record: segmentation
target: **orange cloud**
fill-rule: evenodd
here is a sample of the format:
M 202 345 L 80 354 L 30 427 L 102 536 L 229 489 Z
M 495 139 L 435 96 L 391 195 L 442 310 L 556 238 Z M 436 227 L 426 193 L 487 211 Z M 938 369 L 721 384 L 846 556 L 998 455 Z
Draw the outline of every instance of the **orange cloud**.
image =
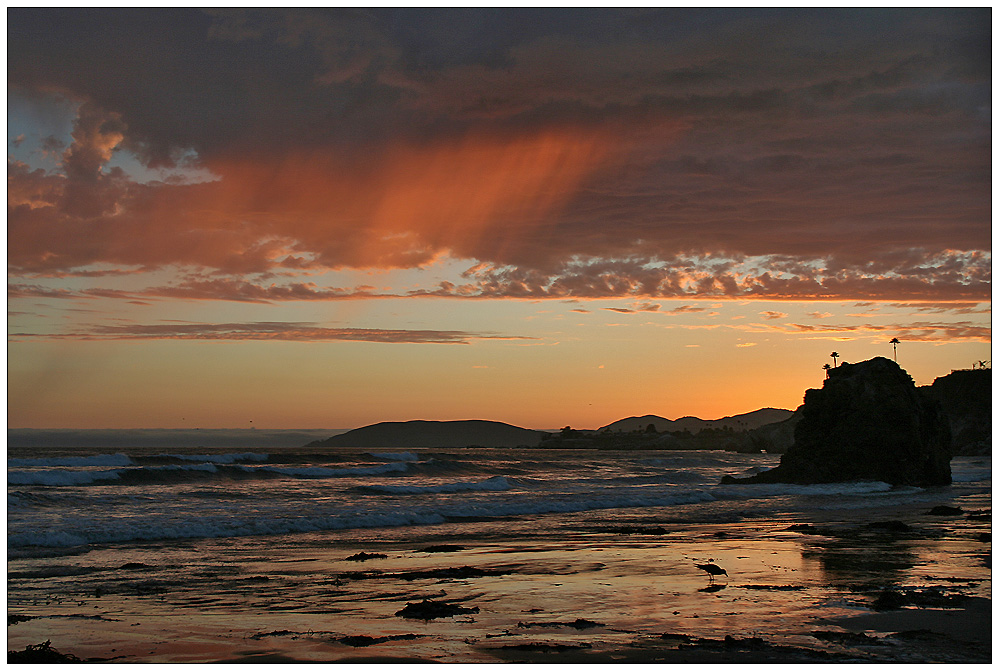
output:
M 573 128 L 516 136 L 470 134 L 461 139 L 420 145 L 398 143 L 366 156 L 346 158 L 332 149 L 290 152 L 286 156 L 211 162 L 207 166 L 220 180 L 192 185 L 127 185 L 90 179 L 106 155 L 92 151 L 87 176 L 46 174 L 9 164 L 10 264 L 24 271 L 66 270 L 99 262 L 148 266 L 193 265 L 235 273 L 260 272 L 274 268 L 411 267 L 424 265 L 443 255 L 502 259 L 523 242 L 525 231 L 546 225 L 583 184 L 623 148 L 607 131 Z M 80 217 L 79 208 L 65 208 L 71 191 L 76 202 L 87 188 L 101 198 L 101 206 Z

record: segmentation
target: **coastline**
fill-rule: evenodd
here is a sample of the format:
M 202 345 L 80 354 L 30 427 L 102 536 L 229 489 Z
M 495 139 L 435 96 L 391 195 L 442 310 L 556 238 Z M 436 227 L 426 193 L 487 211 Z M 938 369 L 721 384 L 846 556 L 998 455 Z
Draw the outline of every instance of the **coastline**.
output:
M 242 547 L 220 561 L 224 599 L 168 586 L 140 586 L 137 594 L 55 596 L 50 604 L 8 604 L 8 651 L 20 651 L 48 640 L 56 651 L 90 662 L 148 663 L 269 662 L 458 662 L 600 663 L 929 662 L 983 663 L 991 661 L 990 496 L 964 500 L 940 498 L 929 490 L 926 504 L 878 511 L 878 520 L 861 520 L 849 510 L 828 510 L 807 520 L 792 516 L 727 523 L 670 524 L 648 510 L 628 524 L 604 525 L 598 515 L 569 516 L 560 531 L 541 531 L 529 521 L 513 529 L 432 526 L 416 539 L 384 529 L 361 538 L 329 534 L 267 556 L 268 538 L 258 539 L 254 558 Z M 466 612 L 423 619 L 398 615 L 406 605 L 424 601 L 461 607 Z M 712 582 L 694 564 L 712 559 L 728 569 L 730 578 Z M 931 502 L 962 508 L 959 514 L 930 516 Z M 299 593 L 286 592 L 281 581 L 295 575 Z M 31 619 L 10 624 L 19 615 Z

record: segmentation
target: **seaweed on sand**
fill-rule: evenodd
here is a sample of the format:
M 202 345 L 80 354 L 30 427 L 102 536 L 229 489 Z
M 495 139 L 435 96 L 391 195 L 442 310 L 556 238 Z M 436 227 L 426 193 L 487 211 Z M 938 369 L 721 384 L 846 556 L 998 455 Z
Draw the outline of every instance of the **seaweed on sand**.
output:
M 463 546 L 446 544 L 439 544 L 425 547 L 417 550 L 417 552 L 432 553 L 453 552 L 465 550 Z
M 345 559 L 349 561 L 363 562 L 372 559 L 384 559 L 388 557 L 387 554 L 360 552 Z
M 402 609 L 393 614 L 405 618 L 417 619 L 429 621 L 438 618 L 464 614 L 472 614 L 479 613 L 479 607 L 465 607 L 452 603 L 425 599 L 419 603 L 409 603 Z
M 40 663 L 44 664 L 53 663 L 77 663 L 84 662 L 79 658 L 71 654 L 64 654 L 51 647 L 51 641 L 47 639 L 44 643 L 29 645 L 22 651 L 8 651 L 8 664 L 25 663 Z
M 338 638 L 336 641 L 349 646 L 357 648 L 367 647 L 372 645 L 390 641 L 412 640 L 425 636 L 414 634 L 401 634 L 399 635 L 393 635 L 374 637 L 363 635 L 350 635 Z

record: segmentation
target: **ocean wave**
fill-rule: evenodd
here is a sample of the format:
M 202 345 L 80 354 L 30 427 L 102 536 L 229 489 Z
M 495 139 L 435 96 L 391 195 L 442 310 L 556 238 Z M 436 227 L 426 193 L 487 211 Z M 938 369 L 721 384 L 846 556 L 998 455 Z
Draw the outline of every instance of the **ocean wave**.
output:
M 88 521 L 72 532 L 53 530 L 34 530 L 8 534 L 8 546 L 16 548 L 33 547 L 67 548 L 96 543 L 116 543 L 138 541 L 203 538 L 221 538 L 315 532 L 351 528 L 371 528 L 437 524 L 445 522 L 445 517 L 433 512 L 414 512 L 386 511 L 382 512 L 356 512 L 308 517 L 299 516 L 274 519 L 232 519 L 202 518 L 164 524 L 159 521 L 131 521 L 112 527 L 103 525 L 98 521 Z
M 319 478 L 353 476 L 378 475 L 396 472 L 406 472 L 410 468 L 408 463 L 393 462 L 374 466 L 336 468 L 324 467 L 287 467 L 265 466 L 259 467 L 237 466 L 246 473 L 272 473 L 295 477 L 310 478 Z
M 593 496 L 576 496 L 557 498 L 531 498 L 527 499 L 515 498 L 503 501 L 449 507 L 441 512 L 451 519 L 470 518 L 489 518 L 534 515 L 556 513 L 576 513 L 585 511 L 624 508 L 637 508 L 666 507 L 712 501 L 716 499 L 712 494 L 702 490 L 668 493 L 655 493 L 637 492 L 624 489 L 617 492 L 612 491 Z
M 244 452 L 242 453 L 231 453 L 207 455 L 165 454 L 161 456 L 175 460 L 219 464 L 232 464 L 240 462 L 266 462 L 269 458 L 268 453 L 258 453 Z
M 48 470 L 46 471 L 22 471 L 8 472 L 7 477 L 8 485 L 33 485 L 56 486 L 70 486 L 91 484 L 103 481 L 113 481 L 119 479 L 124 470 L 81 471 L 59 470 Z
M 484 481 L 474 482 L 461 482 L 422 486 L 414 485 L 376 485 L 362 486 L 362 489 L 393 494 L 404 494 L 451 493 L 471 491 L 491 491 L 496 492 L 510 490 L 513 486 L 507 479 L 501 476 L 496 476 Z
M 235 464 L 219 464 L 209 463 L 186 465 L 168 465 L 137 467 L 124 469 L 79 471 L 56 469 L 40 471 L 20 471 L 8 472 L 8 485 L 77 486 L 118 482 L 129 485 L 150 484 L 166 484 L 199 480 L 216 476 L 231 478 L 274 478 L 287 477 L 312 479 L 338 477 L 379 475 L 397 472 L 406 472 L 410 464 L 395 462 L 377 465 L 341 468 L 308 467 L 251 466 Z
M 713 491 L 717 497 L 726 499 L 741 498 L 757 498 L 777 496 L 800 495 L 840 495 L 845 496 L 882 493 L 892 491 L 894 486 L 880 481 L 853 481 L 851 482 L 842 482 L 811 484 L 774 483 L 770 484 L 758 483 L 742 485 L 725 485 L 717 486 Z
M 372 452 L 367 453 L 375 458 L 393 461 L 416 462 L 420 460 L 420 457 L 416 454 L 412 452 L 383 452 L 379 453 Z
M 8 458 L 7 463 L 8 468 L 15 467 L 116 467 L 133 466 L 133 461 L 126 455 L 118 453 L 75 457 L 70 456 L 64 457 L 36 458 Z
M 624 489 L 620 491 L 569 497 L 505 496 L 500 500 L 463 501 L 418 507 L 397 504 L 365 509 L 321 506 L 306 515 L 283 514 L 268 516 L 213 515 L 202 512 L 179 521 L 175 512 L 168 519 L 152 518 L 119 519 L 113 527 L 101 519 L 68 517 L 59 522 L 69 529 L 8 529 L 8 548 L 41 547 L 67 548 L 92 543 L 113 543 L 149 540 L 234 537 L 314 532 L 343 529 L 375 528 L 439 524 L 469 518 L 504 518 L 556 513 L 571 513 L 601 509 L 647 507 L 664 507 L 710 501 L 715 497 L 702 490 L 671 494 L 657 493 L 646 494 Z
M 952 469 L 952 481 L 956 483 L 990 482 L 992 478 L 992 470 L 972 470 Z

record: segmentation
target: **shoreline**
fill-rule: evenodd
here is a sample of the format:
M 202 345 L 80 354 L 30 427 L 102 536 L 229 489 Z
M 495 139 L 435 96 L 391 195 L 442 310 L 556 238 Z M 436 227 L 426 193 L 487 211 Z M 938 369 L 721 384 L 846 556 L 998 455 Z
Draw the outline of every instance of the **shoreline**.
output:
M 991 652 L 990 500 L 988 494 L 968 501 L 940 500 L 964 511 L 945 516 L 930 515 L 928 505 L 879 509 L 875 520 L 861 520 L 850 510 L 826 510 L 806 520 L 794 515 L 727 523 L 668 523 L 652 511 L 624 512 L 616 524 L 605 524 L 607 512 L 569 516 L 562 530 L 539 531 L 532 521 L 497 533 L 486 521 L 478 527 L 438 526 L 424 530 L 377 530 L 361 538 L 326 534 L 303 538 L 276 554 L 267 538 L 234 541 L 232 554 L 216 560 L 217 594 L 163 582 L 143 588 L 141 581 L 116 594 L 63 596 L 49 605 L 8 603 L 8 651 L 19 651 L 51 640 L 51 648 L 86 661 L 126 663 L 297 662 L 761 663 L 770 662 L 990 662 Z M 405 607 L 425 600 L 457 608 L 456 613 L 413 618 L 400 615 Z M 695 564 L 715 560 L 729 571 L 729 580 L 711 581 Z M 197 554 L 203 543 L 194 541 L 189 552 Z M 35 618 L 11 624 L 18 614 Z

